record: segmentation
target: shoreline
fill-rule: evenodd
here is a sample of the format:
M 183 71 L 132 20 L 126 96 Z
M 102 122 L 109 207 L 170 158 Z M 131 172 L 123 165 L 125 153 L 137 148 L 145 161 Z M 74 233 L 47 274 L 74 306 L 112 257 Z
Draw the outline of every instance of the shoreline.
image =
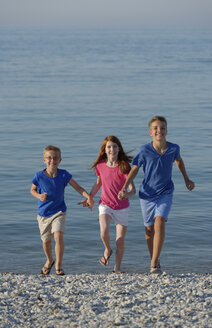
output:
M 54 273 L 48 276 L 7 273 L 0 273 L 0 327 L 6 327 L 55 327 L 97 327 L 101 328 L 121 326 L 126 328 L 133 327 L 196 327 L 207 328 L 212 327 L 212 274 L 197 274 L 193 273 L 183 274 L 168 274 L 156 275 L 144 273 L 122 274 L 107 273 L 87 274 L 70 274 L 58 277 Z

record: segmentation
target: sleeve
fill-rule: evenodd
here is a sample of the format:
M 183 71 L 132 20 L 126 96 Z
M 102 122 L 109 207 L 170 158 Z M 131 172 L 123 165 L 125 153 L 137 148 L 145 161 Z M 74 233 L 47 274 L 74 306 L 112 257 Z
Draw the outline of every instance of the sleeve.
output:
M 64 171 L 64 176 L 63 176 L 65 181 L 65 185 L 67 185 L 71 179 L 72 177 L 72 173 L 71 175 L 68 171 Z
M 140 167 L 141 167 L 141 166 L 143 163 L 142 148 L 140 148 L 140 150 L 138 154 L 134 157 L 132 164 L 137 166 Z
M 99 165 L 97 163 L 96 168 L 96 176 L 100 176 Z
M 36 173 L 33 178 L 32 180 L 32 184 L 35 184 L 33 185 L 38 186 L 39 185 L 38 180 L 37 173 Z
M 179 145 L 176 145 L 175 159 L 176 160 L 180 158 L 181 158 L 180 151 L 180 149 Z

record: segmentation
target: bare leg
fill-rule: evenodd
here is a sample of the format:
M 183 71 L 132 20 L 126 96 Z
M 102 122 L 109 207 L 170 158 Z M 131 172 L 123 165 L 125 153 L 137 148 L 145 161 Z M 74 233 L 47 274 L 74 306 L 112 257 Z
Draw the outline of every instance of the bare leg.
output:
M 54 232 L 55 245 L 56 263 L 55 268 L 56 266 L 56 270 L 61 269 L 62 269 L 62 264 L 64 252 L 64 245 L 63 232 L 59 231 L 55 231 L 57 232 Z
M 45 276 L 45 274 L 49 274 L 50 270 L 49 270 L 51 267 L 53 262 L 52 249 L 52 240 L 50 240 L 46 242 L 43 242 L 43 249 L 45 253 L 47 259 L 45 264 L 42 270 L 42 272 Z
M 151 261 L 151 267 L 155 267 L 156 266 L 161 252 L 165 237 L 165 219 L 159 216 L 155 218 L 154 229 L 153 247 L 153 251 Z
M 145 237 L 147 244 L 150 255 L 151 260 L 152 258 L 153 252 L 153 248 L 154 232 L 154 225 L 146 227 L 145 228 Z
M 121 265 L 124 253 L 125 238 L 127 230 L 127 226 L 123 226 L 119 224 L 117 224 L 116 227 L 116 263 L 114 269 L 115 272 L 117 273 L 121 273 Z
M 111 252 L 110 239 L 110 225 L 111 217 L 107 214 L 103 214 L 99 216 L 100 231 L 100 235 L 105 248 L 104 252 L 104 256 L 106 260 L 107 259 L 109 255 L 110 257 Z

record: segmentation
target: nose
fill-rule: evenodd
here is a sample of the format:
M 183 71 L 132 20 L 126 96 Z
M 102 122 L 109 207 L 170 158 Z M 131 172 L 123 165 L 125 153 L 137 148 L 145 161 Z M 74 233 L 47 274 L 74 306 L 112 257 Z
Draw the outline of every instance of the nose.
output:
M 117 150 L 117 148 L 116 147 L 112 147 L 111 149 L 113 152 Z

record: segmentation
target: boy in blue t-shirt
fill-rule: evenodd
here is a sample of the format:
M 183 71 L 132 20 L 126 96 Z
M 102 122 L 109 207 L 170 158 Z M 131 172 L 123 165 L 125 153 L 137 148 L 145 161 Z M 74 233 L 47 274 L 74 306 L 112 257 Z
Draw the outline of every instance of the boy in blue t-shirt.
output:
M 168 219 L 168 215 L 171 207 L 174 188 L 174 185 L 172 181 L 172 171 L 173 163 L 174 161 L 182 174 L 187 188 L 191 191 L 196 185 L 190 180 L 187 174 L 183 160 L 180 155 L 180 147 L 177 145 L 166 141 L 167 129 L 167 122 L 165 118 L 161 116 L 154 116 L 149 123 L 149 133 L 152 138 L 152 142 L 140 147 L 139 153 L 135 157 L 133 161 L 133 166 L 123 187 L 119 194 L 119 199 L 124 199 L 128 187 L 136 176 L 141 166 L 143 166 L 144 178 L 139 190 L 139 195 L 141 207 L 145 228 L 145 235 L 151 259 L 151 264 L 150 273 L 160 273 L 162 272 L 159 259 L 165 237 L 165 223 Z
M 91 196 L 73 179 L 71 174 L 65 170 L 57 169 L 61 161 L 61 152 L 59 148 L 51 145 L 44 148 L 44 162 L 47 168 L 36 173 L 32 181 L 31 194 L 38 199 L 38 213 L 37 217 L 42 241 L 43 241 L 43 247 L 47 260 L 41 271 L 41 274 L 45 275 L 49 274 L 54 263 L 52 252 L 52 236 L 54 236 L 55 242 L 55 248 L 56 262 L 55 266 L 57 275 L 64 275 L 64 272 L 62 268 L 62 263 L 64 251 L 64 242 L 63 235 L 65 227 L 66 207 L 64 199 L 64 193 L 65 187 L 69 184 L 78 192 L 86 198 L 88 207 L 92 210 L 94 202 Z

